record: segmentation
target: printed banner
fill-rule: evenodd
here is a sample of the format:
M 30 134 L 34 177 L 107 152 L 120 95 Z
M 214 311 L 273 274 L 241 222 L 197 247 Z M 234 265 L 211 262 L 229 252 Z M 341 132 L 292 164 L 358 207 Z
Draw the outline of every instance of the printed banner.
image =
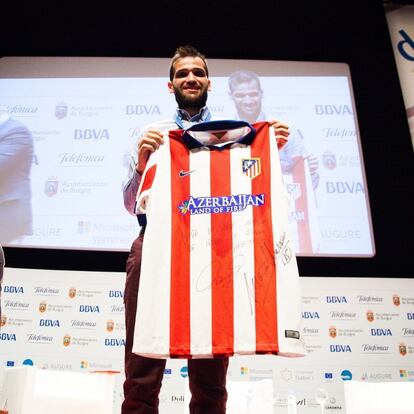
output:
M 346 413 L 342 382 L 350 380 L 373 382 L 385 382 L 414 381 L 414 279 L 300 277 L 302 309 L 302 335 L 306 345 L 307 355 L 301 358 L 285 358 L 274 356 L 231 357 L 228 378 L 230 391 L 239 392 L 238 399 L 255 406 L 261 401 L 257 399 L 253 401 L 246 399 L 259 394 L 264 398 L 256 383 L 263 380 L 263 390 L 267 390 L 269 379 L 273 385 L 272 404 L 278 413 L 287 413 L 287 396 L 293 393 L 301 413 L 319 414 L 321 410 L 316 398 L 316 392 L 321 388 L 327 392 L 325 414 Z M 0 384 L 5 367 L 30 365 L 51 370 L 83 372 L 105 370 L 123 371 L 123 349 L 125 333 L 123 300 L 124 274 L 119 273 L 16 269 L 6 267 L 2 298 L 2 316 L 0 332 Z M 187 365 L 185 360 L 168 360 L 160 400 L 160 414 L 183 414 L 186 401 Z M 118 414 L 122 398 L 122 381 L 119 381 L 113 414 Z M 228 414 L 240 414 L 240 412 L 229 407 Z M 234 388 L 234 382 L 243 383 L 239 388 Z

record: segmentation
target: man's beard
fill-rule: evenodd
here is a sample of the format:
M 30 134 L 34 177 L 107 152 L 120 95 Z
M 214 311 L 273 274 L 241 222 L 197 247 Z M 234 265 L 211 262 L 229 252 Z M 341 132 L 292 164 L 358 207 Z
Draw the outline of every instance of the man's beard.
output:
M 203 108 L 206 104 L 208 94 L 206 88 L 202 94 L 195 98 L 191 97 L 184 96 L 180 90 L 174 88 L 174 92 L 175 98 L 179 108 L 182 109 L 187 109 L 192 108 L 199 109 Z

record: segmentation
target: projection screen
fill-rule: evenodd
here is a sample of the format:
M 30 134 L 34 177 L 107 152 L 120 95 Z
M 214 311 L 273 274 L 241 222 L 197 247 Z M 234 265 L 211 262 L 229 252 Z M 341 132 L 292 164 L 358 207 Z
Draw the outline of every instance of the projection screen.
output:
M 6 57 L 0 60 L 0 241 L 4 246 L 84 250 L 128 251 L 139 230 L 136 217 L 129 214 L 123 206 L 122 189 L 126 181 L 131 149 L 144 126 L 153 121 L 172 117 L 176 107 L 174 96 L 167 91 L 169 58 L 84 58 Z M 285 186 L 290 202 L 290 221 L 297 256 L 372 257 L 375 251 L 366 179 L 349 67 L 341 63 L 209 59 L 209 66 L 212 88 L 208 98 L 208 105 L 214 119 L 237 119 L 259 107 L 261 120 L 281 120 L 291 127 L 290 145 L 281 156 Z M 252 71 L 260 80 L 243 85 L 243 76 L 229 88 L 229 77 L 236 71 Z

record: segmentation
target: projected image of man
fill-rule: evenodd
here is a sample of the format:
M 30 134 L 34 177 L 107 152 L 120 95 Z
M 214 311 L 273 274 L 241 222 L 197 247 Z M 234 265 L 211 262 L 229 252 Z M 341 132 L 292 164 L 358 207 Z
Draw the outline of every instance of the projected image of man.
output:
M 31 184 L 30 181 L 30 176 L 33 154 L 33 139 L 31 134 L 27 127 L 20 122 L 12 118 L 8 112 L 7 107 L 0 105 L 0 243 L 6 244 L 18 239 L 23 236 L 32 234 Z
M 305 221 L 296 223 L 296 229 L 293 234 L 297 233 L 298 244 L 296 248 L 298 253 L 312 253 L 318 248 L 319 229 L 316 220 L 311 220 L 310 216 L 316 216 L 316 200 L 313 193 L 309 197 L 304 193 L 310 190 L 303 191 L 306 187 L 306 175 L 309 175 L 311 183 L 310 187 L 314 190 L 319 186 L 319 162 L 317 157 L 306 149 L 301 131 L 296 128 L 291 128 L 288 142 L 279 152 L 280 161 L 286 187 L 291 196 L 292 202 L 291 218 L 305 216 Z M 235 106 L 236 112 L 235 119 L 243 120 L 252 123 L 269 120 L 269 116 L 264 111 L 262 105 L 264 94 L 259 76 L 254 72 L 247 70 L 238 70 L 230 74 L 228 79 L 229 95 Z

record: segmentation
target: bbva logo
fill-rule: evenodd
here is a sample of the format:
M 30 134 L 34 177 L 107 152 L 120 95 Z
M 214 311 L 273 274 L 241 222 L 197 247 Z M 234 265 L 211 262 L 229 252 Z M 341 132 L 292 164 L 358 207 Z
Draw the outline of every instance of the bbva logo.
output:
M 19 286 L 5 285 L 3 291 L 5 293 L 24 293 L 24 290 L 22 286 Z
M 79 305 L 79 312 L 91 312 L 91 313 L 95 312 L 99 313 L 100 311 L 99 306 L 97 305 Z
M 151 115 L 156 114 L 161 115 L 160 109 L 158 105 L 127 105 L 126 108 L 126 115 Z
M 336 105 L 328 104 L 326 105 L 315 105 L 315 111 L 316 115 L 352 115 L 352 111 L 350 107 L 347 105 Z
M 326 302 L 329 303 L 348 303 L 346 297 L 344 296 L 326 296 Z
M 372 328 L 371 331 L 371 335 L 374 336 L 392 336 L 392 334 L 391 330 L 387 328 L 388 329 L 376 328 Z
M 125 346 L 125 340 L 123 339 L 113 339 L 105 338 L 105 346 Z
M 123 298 L 123 292 L 120 290 L 110 290 L 109 293 L 109 297 L 112 298 L 112 297 L 117 298 Z
M 74 139 L 82 139 L 86 140 L 95 139 L 101 139 L 99 140 L 106 138 L 106 139 L 110 139 L 109 133 L 107 129 L 97 129 L 99 130 L 93 129 L 75 129 L 74 132 Z
M 12 333 L 13 334 L 7 333 L 0 333 L 0 340 L 3 341 L 16 341 L 16 334 Z
M 302 314 L 302 318 L 305 319 L 320 319 L 319 313 L 316 311 L 303 311 Z
M 347 352 L 352 352 L 351 347 L 348 345 L 330 345 L 330 352 L 344 353 Z
M 39 324 L 39 326 L 50 327 L 60 327 L 60 323 L 59 320 L 44 319 L 40 319 Z

